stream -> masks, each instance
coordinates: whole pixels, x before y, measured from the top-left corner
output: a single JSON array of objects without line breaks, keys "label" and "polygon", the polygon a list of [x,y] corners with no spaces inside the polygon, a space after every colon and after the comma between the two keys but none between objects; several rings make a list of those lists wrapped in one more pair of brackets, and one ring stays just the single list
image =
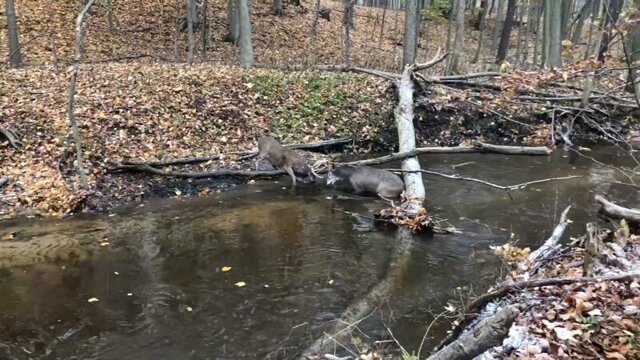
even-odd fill
[{"label": "stream", "polygon": [[[82,215],[63,220],[16,220],[0,222],[0,235],[13,234],[11,239],[0,240],[0,359],[233,359],[293,359],[326,329],[330,328],[346,307],[360,298],[387,274],[396,231],[375,224],[367,217],[354,217],[346,212],[368,214],[388,204],[382,200],[351,196],[331,188],[303,185],[291,190],[288,177],[241,185],[231,191],[200,198],[154,200],[117,209],[110,214]],[[536,247],[549,236],[562,210],[571,203],[569,236],[582,234],[585,222],[598,219],[593,195],[598,192],[623,205],[634,206],[638,200],[636,190],[610,182],[623,181],[614,170],[581,157],[567,156],[559,149],[551,157],[531,157],[488,154],[426,155],[421,157],[422,168],[465,175],[505,185],[558,176],[578,175],[582,178],[536,184],[510,194],[481,184],[424,175],[429,211],[462,231],[459,235],[415,236],[405,273],[401,275],[388,300],[359,324],[352,336],[380,348],[395,347],[390,332],[409,353],[418,351],[427,325],[451,302],[457,305],[462,297],[485,292],[506,270],[489,248],[514,238],[520,246]],[[602,147],[588,154],[606,163],[618,166],[630,164],[612,147]],[[424,355],[445,336],[449,325],[446,321],[435,323],[424,343]]]}]

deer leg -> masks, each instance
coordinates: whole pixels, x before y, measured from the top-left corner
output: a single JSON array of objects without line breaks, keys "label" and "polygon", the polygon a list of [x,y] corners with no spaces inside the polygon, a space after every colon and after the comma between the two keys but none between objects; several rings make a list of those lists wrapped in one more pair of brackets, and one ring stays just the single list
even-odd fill
[{"label": "deer leg", "polygon": [[292,178],[293,186],[296,186],[296,177],[294,173],[292,168],[290,167],[284,167],[284,169],[289,175]]},{"label": "deer leg", "polygon": [[378,196],[384,200],[388,201],[390,202],[392,207],[395,208],[395,204],[394,204],[393,200],[390,199],[384,196],[379,193],[377,193]]}]

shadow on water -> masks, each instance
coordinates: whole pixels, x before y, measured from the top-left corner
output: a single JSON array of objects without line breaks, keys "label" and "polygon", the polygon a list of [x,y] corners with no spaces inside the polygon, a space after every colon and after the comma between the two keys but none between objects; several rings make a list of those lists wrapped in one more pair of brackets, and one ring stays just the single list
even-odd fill
[{"label": "shadow on water", "polygon": [[[84,216],[62,221],[3,222],[2,233],[16,233],[13,239],[0,242],[0,358],[126,359],[174,359],[293,358],[336,319],[349,304],[358,299],[386,275],[392,251],[395,230],[375,228],[367,218],[356,219],[335,208],[366,214],[387,204],[375,199],[337,197],[338,191],[307,185],[291,190],[287,178],[277,183],[267,181],[241,186],[234,191],[197,199],[157,201],[121,209],[110,215]],[[425,156],[420,161],[425,168],[470,176],[505,185],[556,176],[583,175],[577,179],[539,184],[512,193],[511,199],[505,192],[478,184],[425,176],[430,211],[464,231],[461,235],[434,236],[430,239],[416,237],[406,270],[381,312],[365,320],[355,334],[366,341],[390,339],[384,323],[407,350],[416,351],[427,326],[451,299],[458,299],[457,286],[477,294],[486,290],[503,271],[488,246],[506,242],[512,235],[525,246],[536,246],[549,235],[563,207],[573,204],[571,234],[580,234],[585,222],[596,218],[593,192],[604,194],[626,205],[638,202],[634,191],[609,183],[617,179],[615,171],[582,158],[564,157],[560,151],[548,158],[474,154]],[[428,350],[445,335],[446,323],[434,327],[424,346]],[[623,164],[612,149],[599,149],[597,157],[610,163]]]}]

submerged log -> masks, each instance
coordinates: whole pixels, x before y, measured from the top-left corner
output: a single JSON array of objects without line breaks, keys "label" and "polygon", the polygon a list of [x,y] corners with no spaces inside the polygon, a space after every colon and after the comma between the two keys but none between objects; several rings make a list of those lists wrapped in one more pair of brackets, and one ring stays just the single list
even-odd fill
[{"label": "submerged log", "polygon": [[606,215],[610,217],[617,218],[622,218],[628,221],[636,224],[640,224],[640,209],[634,209],[626,208],[610,202],[600,195],[596,195],[595,198],[596,202],[601,205],[600,211]]},{"label": "submerged log", "polygon": [[109,172],[122,172],[126,171],[131,172],[141,172],[164,176],[170,176],[182,178],[204,178],[227,177],[245,177],[249,178],[262,177],[270,177],[285,174],[283,170],[263,171],[239,170],[227,169],[223,169],[211,171],[199,172],[189,172],[165,171],[145,164],[135,165],[126,165],[116,164],[109,168]]}]

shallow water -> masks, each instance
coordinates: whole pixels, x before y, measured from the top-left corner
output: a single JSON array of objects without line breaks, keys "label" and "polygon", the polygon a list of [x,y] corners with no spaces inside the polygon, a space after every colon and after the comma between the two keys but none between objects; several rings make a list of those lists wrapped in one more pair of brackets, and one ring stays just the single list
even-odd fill
[{"label": "shallow water", "polygon": [[[12,240],[0,241],[0,358],[121,359],[184,359],[293,358],[324,330],[329,328],[342,311],[388,275],[396,238],[394,230],[377,227],[367,218],[356,218],[344,211],[366,214],[387,204],[378,199],[343,196],[336,190],[305,185],[292,190],[286,177],[277,182],[267,181],[239,186],[236,190],[195,199],[171,199],[128,206],[109,215],[83,216],[60,221],[24,220],[0,223],[0,235],[16,232]],[[478,295],[487,289],[504,270],[488,247],[506,242],[512,235],[521,245],[536,247],[550,234],[563,207],[573,204],[571,234],[580,234],[586,221],[597,218],[593,195],[596,191],[629,206],[638,202],[636,191],[609,182],[617,180],[615,171],[583,158],[564,157],[560,150],[550,157],[517,157],[471,154],[422,156],[423,168],[471,176],[504,185],[557,176],[578,175],[582,178],[538,184],[511,193],[468,182],[425,176],[430,211],[463,231],[460,235],[415,236],[389,299],[363,321],[353,335],[381,347],[389,347],[389,330],[408,351],[417,351],[427,326],[449,301],[461,299],[457,286]],[[447,323],[435,324],[423,346],[428,350],[445,335]],[[619,165],[626,164],[611,147],[593,152],[598,159]]]}]

